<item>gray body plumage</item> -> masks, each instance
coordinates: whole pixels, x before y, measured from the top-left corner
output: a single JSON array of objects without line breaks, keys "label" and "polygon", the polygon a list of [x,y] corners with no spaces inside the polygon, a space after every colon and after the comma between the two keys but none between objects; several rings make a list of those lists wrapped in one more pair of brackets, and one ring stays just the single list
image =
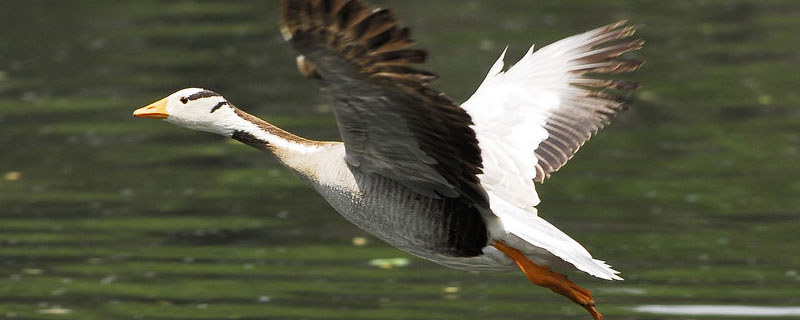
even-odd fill
[{"label": "gray body plumage", "polygon": [[434,198],[426,196],[383,176],[365,172],[346,163],[343,144],[330,144],[313,157],[319,160],[319,166],[314,168],[318,175],[299,174],[307,183],[324,197],[331,206],[350,222],[389,244],[412,254],[449,267],[468,270],[508,270],[514,263],[495,250],[487,250],[489,235],[486,225],[487,219],[497,219],[490,213],[482,213],[476,208],[462,200],[449,198]]}]

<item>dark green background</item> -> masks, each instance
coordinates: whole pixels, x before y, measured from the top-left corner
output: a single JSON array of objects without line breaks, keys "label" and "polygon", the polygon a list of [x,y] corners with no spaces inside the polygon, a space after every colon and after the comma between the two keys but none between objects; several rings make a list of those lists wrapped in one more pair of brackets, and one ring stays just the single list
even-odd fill
[{"label": "dark green background", "polygon": [[[241,144],[156,121],[130,118],[133,110],[184,87],[199,86],[218,91],[238,106],[292,132],[314,139],[337,139],[335,124],[324,99],[295,70],[293,53],[280,37],[275,1],[40,1],[3,0],[0,6],[0,318],[47,319],[587,319],[586,311],[557,295],[528,283],[520,273],[471,273],[448,269],[407,255],[373,239],[340,218],[323,200],[270,158]],[[396,9],[432,56],[426,68],[442,76],[436,86],[460,102],[469,97],[506,44],[510,44],[509,63],[521,56],[532,42],[540,47],[563,37],[625,18],[642,27],[639,35],[649,42],[635,56],[648,62],[633,78],[643,85],[630,109],[580,151],[574,160],[539,188],[542,215],[584,244],[596,256],[623,272],[626,282],[607,282],[574,272],[569,276],[592,290],[607,319],[677,319],[685,317],[635,311],[642,305],[745,305],[794,307],[800,305],[800,167],[800,1],[715,0],[695,1],[374,1]],[[409,258],[409,266],[384,269],[369,265],[372,259]],[[369,237],[365,247],[350,244],[354,237]]]}]

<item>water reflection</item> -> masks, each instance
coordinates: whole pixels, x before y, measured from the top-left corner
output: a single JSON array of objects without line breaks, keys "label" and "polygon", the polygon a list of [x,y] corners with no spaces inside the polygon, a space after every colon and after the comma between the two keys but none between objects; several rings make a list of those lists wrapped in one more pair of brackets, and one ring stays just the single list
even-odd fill
[{"label": "water reflection", "polygon": [[709,316],[713,315],[720,316],[791,316],[800,315],[800,307],[755,306],[733,305],[644,305],[633,308],[634,311],[641,312],[661,314],[680,315],[702,315]]}]

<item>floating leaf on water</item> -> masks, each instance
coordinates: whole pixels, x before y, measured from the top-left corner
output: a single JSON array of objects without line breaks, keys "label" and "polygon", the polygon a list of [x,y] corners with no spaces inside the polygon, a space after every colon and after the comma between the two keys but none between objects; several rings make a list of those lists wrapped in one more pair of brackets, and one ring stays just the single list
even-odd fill
[{"label": "floating leaf on water", "polygon": [[758,97],[758,102],[760,105],[767,106],[772,105],[773,101],[772,95],[764,94]]},{"label": "floating leaf on water", "polygon": [[15,181],[20,179],[21,177],[21,173],[17,171],[9,171],[4,174],[4,179],[8,181]]},{"label": "floating leaf on water", "polygon": [[32,275],[39,275],[43,273],[43,271],[42,269],[30,268],[26,268],[22,269],[22,271],[23,274]]},{"label": "floating leaf on water", "polygon": [[352,239],[352,244],[355,246],[364,246],[368,243],[368,239],[364,237],[356,237]]},{"label": "floating leaf on water", "polygon": [[460,287],[451,286],[449,287],[445,287],[443,288],[443,292],[448,293],[457,293],[460,291]]},{"label": "floating leaf on water", "polygon": [[379,267],[385,269],[390,269],[396,267],[404,267],[410,265],[410,260],[406,258],[390,258],[386,259],[374,259],[369,261],[369,265]]},{"label": "floating leaf on water", "polygon": [[52,307],[54,308],[43,309],[38,311],[39,313],[44,314],[57,315],[68,314],[72,312],[72,310],[64,308],[58,307]]}]

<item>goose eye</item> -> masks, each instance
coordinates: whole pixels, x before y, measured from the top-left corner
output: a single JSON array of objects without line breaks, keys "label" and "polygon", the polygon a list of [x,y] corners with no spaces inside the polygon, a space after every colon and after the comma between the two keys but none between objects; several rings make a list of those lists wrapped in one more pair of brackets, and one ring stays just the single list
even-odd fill
[{"label": "goose eye", "polygon": [[183,104],[187,104],[189,100],[187,97],[181,97],[180,100]]}]

